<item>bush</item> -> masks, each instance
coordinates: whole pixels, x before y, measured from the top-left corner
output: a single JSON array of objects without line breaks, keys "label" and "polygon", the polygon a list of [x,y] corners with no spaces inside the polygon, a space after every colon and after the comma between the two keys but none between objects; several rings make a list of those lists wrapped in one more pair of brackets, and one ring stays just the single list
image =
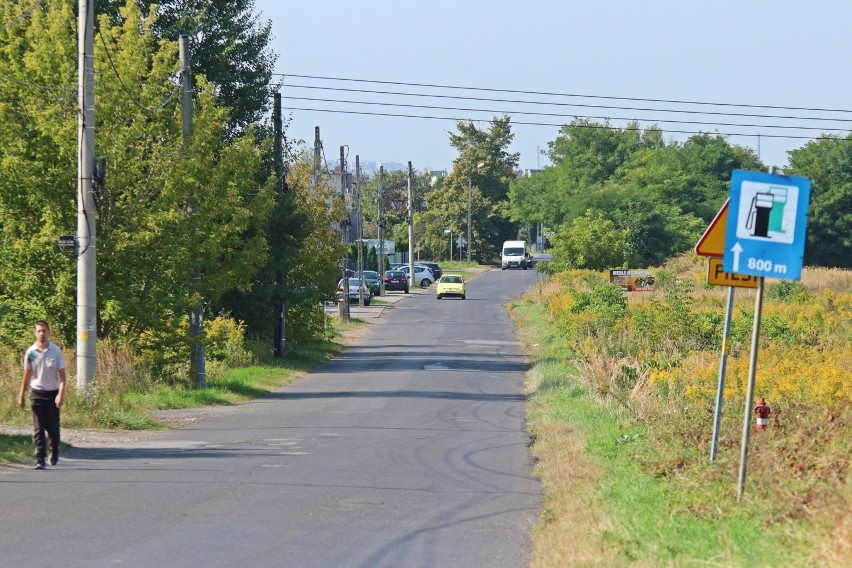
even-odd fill
[{"label": "bush", "polygon": [[784,280],[771,283],[766,287],[765,298],[770,299],[796,303],[805,302],[813,299],[813,295],[800,281],[791,281]]}]

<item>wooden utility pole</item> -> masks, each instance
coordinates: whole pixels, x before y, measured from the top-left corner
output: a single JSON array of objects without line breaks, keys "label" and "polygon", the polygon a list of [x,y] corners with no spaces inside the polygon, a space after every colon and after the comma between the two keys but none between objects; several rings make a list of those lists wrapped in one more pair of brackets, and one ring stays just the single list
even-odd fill
[{"label": "wooden utility pole", "polygon": [[[198,291],[202,276],[201,272],[196,268],[192,277],[189,290],[191,306],[189,315],[190,321],[190,333],[192,346],[191,361],[191,373],[195,379],[196,387],[201,388],[206,388],[206,378],[205,357],[203,339],[203,302]],[[188,35],[180,34],[179,39],[179,54],[181,70],[182,100],[182,126],[184,147],[188,146],[192,133],[192,105],[193,93],[189,46],[189,39]],[[195,204],[191,186],[188,190],[189,198],[187,206],[189,215],[193,216],[195,212]]]},{"label": "wooden utility pole", "polygon": [[[276,199],[282,204],[284,199],[284,174],[282,150],[283,128],[282,120],[281,93],[275,93],[273,109],[274,139],[273,157],[274,161],[274,171],[276,178]],[[276,307],[276,316],[273,353],[276,358],[281,356],[285,352],[286,346],[286,303],[282,300],[281,304]],[[282,290],[284,286],[283,281],[277,282]],[[277,267],[276,270],[284,271],[284,267]]]}]

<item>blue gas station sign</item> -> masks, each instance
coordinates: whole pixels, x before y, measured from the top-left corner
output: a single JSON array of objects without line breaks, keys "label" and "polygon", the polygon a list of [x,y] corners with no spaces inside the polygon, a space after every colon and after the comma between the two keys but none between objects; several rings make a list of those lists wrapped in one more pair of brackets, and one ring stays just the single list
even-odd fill
[{"label": "blue gas station sign", "polygon": [[790,280],[800,280],[802,270],[811,183],[808,178],[738,170],[732,172],[728,220],[726,229],[723,269],[731,273]]}]

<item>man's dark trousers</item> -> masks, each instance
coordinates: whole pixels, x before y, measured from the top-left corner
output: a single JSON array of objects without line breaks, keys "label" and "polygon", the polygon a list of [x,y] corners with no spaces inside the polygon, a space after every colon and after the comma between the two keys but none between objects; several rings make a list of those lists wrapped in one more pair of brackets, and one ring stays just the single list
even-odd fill
[{"label": "man's dark trousers", "polygon": [[60,436],[60,413],[56,405],[56,398],[59,390],[45,391],[31,389],[31,396],[30,396],[34,430],[33,437],[36,460],[40,462],[45,460],[47,454],[45,442],[45,431],[50,439],[51,451],[58,455]]}]

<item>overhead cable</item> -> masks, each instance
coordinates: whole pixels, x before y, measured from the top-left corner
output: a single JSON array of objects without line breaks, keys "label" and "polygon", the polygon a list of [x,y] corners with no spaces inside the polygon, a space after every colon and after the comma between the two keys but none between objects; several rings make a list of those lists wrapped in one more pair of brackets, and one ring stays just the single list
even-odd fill
[{"label": "overhead cable", "polygon": [[288,96],[288,100],[301,100],[305,101],[371,105],[456,111],[473,112],[484,112],[511,115],[521,115],[544,116],[605,120],[617,120],[661,123],[688,124],[712,126],[724,126],[807,130],[836,131],[847,132],[848,128],[830,128],[807,126],[752,124],[713,122],[658,119],[654,118],[618,117],[595,116],[557,113],[500,110],[473,108],[438,106],[369,101],[347,100]]},{"label": "overhead cable", "polygon": [[[370,116],[379,116],[403,118],[409,118],[443,120],[451,120],[457,122],[484,122],[485,120],[476,118],[450,117],[416,115],[387,113],[310,108],[288,107],[288,110],[295,111],[323,112]],[[802,136],[778,134],[747,133],[737,132],[712,132],[665,129],[666,133],[689,134],[713,134],[723,136],[737,136],[767,138],[812,140],[819,138],[812,136]],[[525,125],[559,127],[567,126],[565,124],[517,121],[511,121],[515,125]],[[573,127],[612,130],[624,130],[616,126],[596,125],[582,124],[584,125],[569,125]],[[852,137],[838,139],[852,141]]]},{"label": "overhead cable", "polygon": [[608,95],[595,95],[537,91],[445,85],[435,84],[413,83],[378,80],[305,75],[286,73],[272,73],[277,76],[321,80],[355,82],[429,88],[454,89],[487,92],[498,92],[531,95],[554,96],[634,101],[641,102],[657,102],[661,103],[736,107],[784,110],[796,110],[818,112],[829,112],[852,113],[851,109],[836,109],[770,105],[738,103],[697,101],[628,97]]},{"label": "overhead cable", "polygon": [[715,111],[706,111],[679,109],[668,109],[587,104],[583,103],[574,103],[491,98],[462,96],[458,95],[446,95],[357,89],[308,85],[285,84],[284,87],[350,92],[391,95],[479,101],[556,106],[565,107],[596,108],[648,112],[658,112],[705,115],[797,120],[840,122],[847,122],[852,123],[852,117],[847,119],[754,114],[750,113],[738,113]]}]

